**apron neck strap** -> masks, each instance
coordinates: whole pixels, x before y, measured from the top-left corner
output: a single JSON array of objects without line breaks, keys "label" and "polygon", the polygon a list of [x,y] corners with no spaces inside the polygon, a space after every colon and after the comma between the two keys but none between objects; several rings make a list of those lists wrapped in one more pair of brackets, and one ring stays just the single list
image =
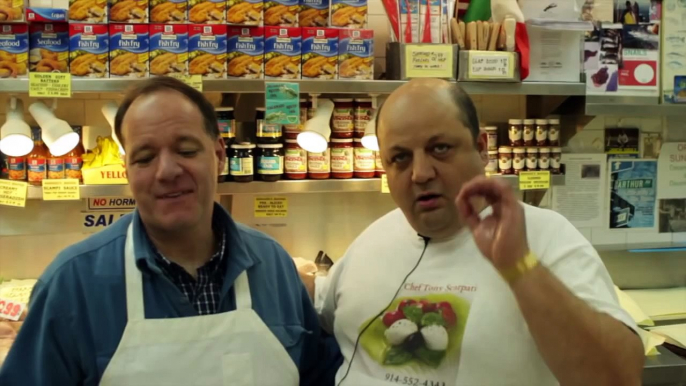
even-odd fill
[{"label": "apron neck strap", "polygon": [[142,274],[136,265],[133,232],[133,219],[128,228],[125,246],[125,273],[126,291],[127,313],[129,321],[143,320],[145,318],[144,309],[143,286]]}]

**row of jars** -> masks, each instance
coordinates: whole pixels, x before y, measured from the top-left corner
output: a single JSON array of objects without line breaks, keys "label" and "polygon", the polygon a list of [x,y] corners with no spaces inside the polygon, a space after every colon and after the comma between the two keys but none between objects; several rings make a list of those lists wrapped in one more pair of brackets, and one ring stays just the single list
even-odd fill
[{"label": "row of jars", "polygon": [[[560,123],[559,119],[510,119],[508,122],[508,134],[509,146],[514,147],[543,147],[547,146],[556,147],[560,145],[559,137],[560,129]],[[492,151],[499,149],[498,136],[498,128],[494,126],[489,126],[485,128],[487,135],[488,149]]]},{"label": "row of jars", "polygon": [[362,146],[361,139],[343,138],[333,138],[327,150],[321,153],[308,152],[301,148],[295,139],[286,139],[285,144],[277,143],[263,144],[241,143],[231,145],[226,165],[219,178],[219,182],[231,181],[240,182],[253,182],[256,174],[260,180],[273,182],[283,178],[295,180],[308,179],[326,179],[333,178],[340,179],[380,177],[383,173],[379,153]]},{"label": "row of jars", "polygon": [[520,147],[515,147],[503,146],[495,150],[488,150],[488,163],[485,171],[492,173],[498,173],[506,175],[518,174],[522,171],[549,171],[553,174],[561,174],[561,147],[530,147],[526,148]]}]

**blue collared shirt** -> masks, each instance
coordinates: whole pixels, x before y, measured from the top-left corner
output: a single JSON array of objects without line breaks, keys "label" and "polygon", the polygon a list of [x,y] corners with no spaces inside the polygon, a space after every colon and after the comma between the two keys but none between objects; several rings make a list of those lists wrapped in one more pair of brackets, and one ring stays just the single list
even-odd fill
[{"label": "blue collared shirt", "polygon": [[[124,265],[124,247],[128,225],[132,222],[137,265],[142,270],[145,311],[146,318],[168,318],[198,316],[197,311],[184,295],[161,271],[137,211],[124,217],[108,228],[62,251],[41,276],[32,293],[28,315],[0,372],[0,386],[97,385],[120,341],[127,322]],[[322,335],[316,314],[291,258],[281,246],[266,235],[234,222],[220,205],[215,205],[215,218],[219,217],[224,223],[228,259],[219,308],[220,312],[235,310],[234,281],[242,272],[247,270],[254,310],[284,346],[300,371],[301,385],[333,385],[335,373],[342,361],[338,347],[332,337]]]}]

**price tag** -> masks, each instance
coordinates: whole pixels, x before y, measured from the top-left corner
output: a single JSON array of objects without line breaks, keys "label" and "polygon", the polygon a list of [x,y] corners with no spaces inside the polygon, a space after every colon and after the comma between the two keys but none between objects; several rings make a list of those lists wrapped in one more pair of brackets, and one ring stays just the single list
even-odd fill
[{"label": "price tag", "polygon": [[0,205],[19,207],[25,207],[28,188],[28,183],[19,181],[0,180]]},{"label": "price tag", "polygon": [[41,73],[29,72],[29,97],[35,97],[58,98],[69,98],[72,96],[71,83],[71,74],[67,73]]},{"label": "price tag", "polygon": [[47,179],[42,181],[43,200],[46,201],[75,200],[80,200],[80,192],[79,179],[55,179],[53,180]]},{"label": "price tag", "polygon": [[300,92],[298,83],[278,82],[267,82],[265,93],[265,121],[269,124],[300,124],[300,115],[299,98]]},{"label": "price tag", "polygon": [[182,81],[188,85],[192,87],[201,92],[203,92],[203,84],[202,75],[184,75],[176,74],[171,76]]},{"label": "price tag", "polygon": [[430,45],[410,45],[406,46],[405,57],[405,73],[407,78],[454,78],[453,47],[450,45],[443,45],[434,44]]},{"label": "price tag", "polygon": [[514,77],[514,64],[515,54],[508,52],[469,51],[468,79],[509,79]]},{"label": "price tag", "polygon": [[519,190],[529,190],[550,189],[550,171],[528,171],[526,172],[519,172]]},{"label": "price tag", "polygon": [[385,174],[384,173],[381,177],[381,193],[390,193],[390,190],[388,184],[387,175]]},{"label": "price tag", "polygon": [[254,206],[254,217],[258,218],[273,217],[287,217],[288,213],[288,201],[286,197],[255,197]]},{"label": "price tag", "polygon": [[0,318],[7,319],[13,321],[18,321],[22,314],[25,308],[25,305],[21,303],[12,300],[0,298]]}]

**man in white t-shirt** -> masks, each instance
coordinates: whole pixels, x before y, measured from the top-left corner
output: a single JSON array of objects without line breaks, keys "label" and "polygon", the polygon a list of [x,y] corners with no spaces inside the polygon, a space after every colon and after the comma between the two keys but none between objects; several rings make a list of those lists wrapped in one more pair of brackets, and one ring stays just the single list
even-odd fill
[{"label": "man in white t-shirt", "polygon": [[[397,384],[429,386],[536,385],[640,385],[644,352],[633,321],[618,305],[610,278],[600,258],[586,239],[562,215],[520,203],[506,183],[483,176],[487,150],[485,135],[479,133],[477,113],[471,99],[457,86],[441,80],[413,80],[392,93],[378,114],[377,132],[392,198],[399,207],[374,223],[353,242],[344,257],[335,264],[327,278],[316,281],[315,300],[324,328],[334,333],[345,359],[336,376],[336,384],[356,386]],[[315,279],[304,279],[312,291]]]}]

